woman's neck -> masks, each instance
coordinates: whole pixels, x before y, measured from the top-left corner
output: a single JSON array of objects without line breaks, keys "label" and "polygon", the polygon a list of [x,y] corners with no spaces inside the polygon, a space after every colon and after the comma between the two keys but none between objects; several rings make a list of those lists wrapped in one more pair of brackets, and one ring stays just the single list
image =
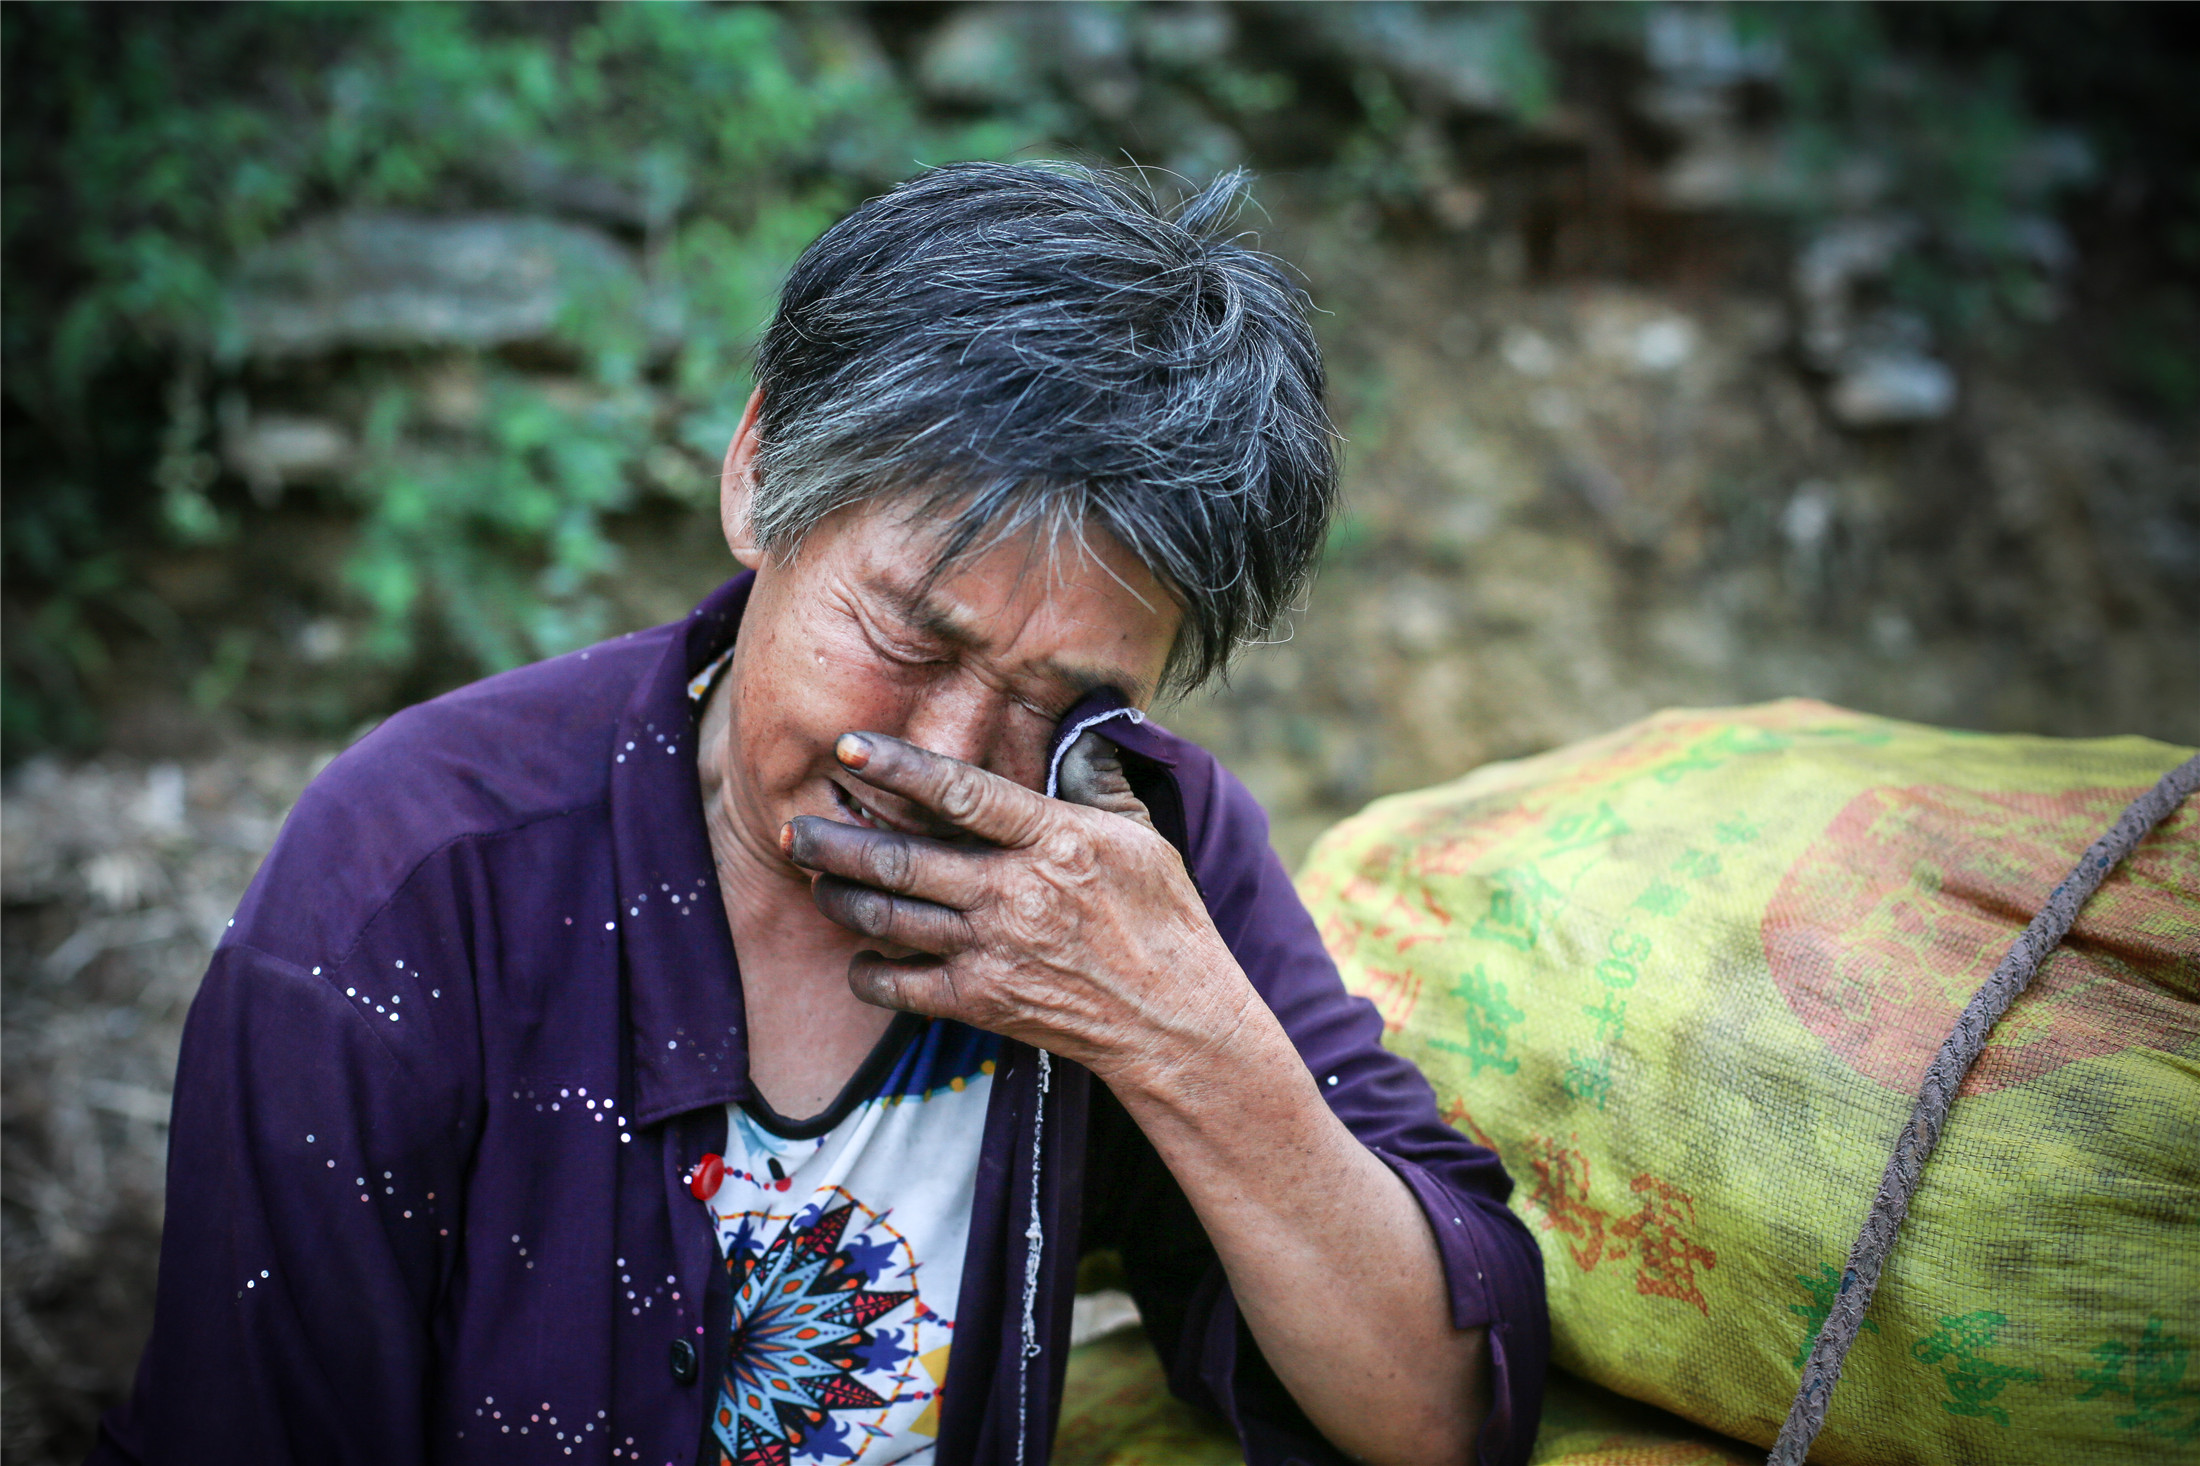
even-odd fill
[{"label": "woman's neck", "polygon": [[734,945],[748,1030],[750,1082],[780,1114],[797,1119],[820,1112],[837,1096],[892,1020],[892,1013],[860,1002],[845,984],[849,960],[857,951],[880,946],[829,922],[811,901],[810,879],[780,859],[772,831],[757,830],[759,801],[741,759],[738,720],[740,659],[738,654],[706,698],[698,741],[699,790],[721,898]]}]

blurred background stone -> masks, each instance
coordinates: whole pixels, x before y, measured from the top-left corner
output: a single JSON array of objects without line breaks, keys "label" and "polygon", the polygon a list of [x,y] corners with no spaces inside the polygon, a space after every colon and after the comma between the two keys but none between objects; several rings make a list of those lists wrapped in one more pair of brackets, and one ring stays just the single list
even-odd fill
[{"label": "blurred background stone", "polygon": [[636,294],[640,283],[631,258],[614,240],[585,226],[526,216],[419,217],[383,212],[354,212],[315,222],[244,257],[230,305],[238,350],[248,357],[273,359],[325,355],[347,348],[494,347],[547,340],[581,300]]},{"label": "blurred background stone", "polygon": [[1910,425],[1936,421],[1949,415],[1956,403],[1955,374],[1944,364],[1918,351],[1888,353],[1862,353],[1844,366],[1829,390],[1829,405],[1835,418],[1848,427],[1867,428]]}]

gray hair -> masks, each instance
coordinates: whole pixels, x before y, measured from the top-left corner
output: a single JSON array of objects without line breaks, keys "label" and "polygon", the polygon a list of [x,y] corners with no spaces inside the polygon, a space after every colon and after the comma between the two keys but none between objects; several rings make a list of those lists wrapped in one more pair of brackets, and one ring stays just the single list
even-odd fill
[{"label": "gray hair", "polygon": [[860,207],[815,241],[793,268],[759,351],[760,439],[750,530],[762,549],[789,552],[830,512],[875,497],[914,496],[913,513],[940,521],[934,576],[962,555],[1033,527],[1049,534],[1102,527],[1163,583],[1185,612],[1165,683],[1182,692],[1223,671],[1239,644],[1266,635],[1307,582],[1336,502],[1335,434],[1323,407],[1324,369],[1306,318],[1310,303],[1280,263],[1224,233],[1247,189],[1243,173],[1227,174],[1172,211],[1160,207],[1138,179],[1077,166],[964,163],[931,170]]}]

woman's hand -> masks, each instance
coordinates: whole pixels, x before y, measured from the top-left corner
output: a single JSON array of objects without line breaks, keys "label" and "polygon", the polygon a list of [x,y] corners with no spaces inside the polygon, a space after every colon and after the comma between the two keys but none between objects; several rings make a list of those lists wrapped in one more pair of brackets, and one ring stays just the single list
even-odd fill
[{"label": "woman's hand", "polygon": [[1065,803],[889,736],[846,735],[835,751],[849,773],[907,806],[907,823],[966,832],[983,844],[803,817],[782,831],[786,855],[819,875],[812,896],[838,924],[924,955],[898,960],[858,953],[848,975],[857,996],[885,1006],[949,1017],[1020,1039],[1083,1064],[1115,1092],[1191,1201],[1225,1269],[1242,1316],[1285,1385],[1331,1442],[1353,1457],[1385,1466],[1465,1461],[1488,1405],[1483,1331],[1452,1328],[1447,1287],[1429,1223],[1403,1182],[1331,1113],[1313,1077],[1221,939],[1175,850],[1158,835],[1101,741],[1089,734],[1064,761]]},{"label": "woman's hand", "polygon": [[1200,1059],[1226,1045],[1258,998],[1215,928],[1177,853],[1155,830],[1097,737],[1089,732],[1065,762],[1065,791],[1097,808],[1049,799],[990,773],[886,735],[844,735],[834,752],[851,775],[916,807],[978,841],[964,843],[810,817],[797,818],[781,832],[787,858],[819,873],[812,895],[822,913],[848,929],[922,954],[897,960],[866,951],[852,959],[847,980],[859,997],[882,1006],[951,1018],[1023,1041],[1081,1063],[1114,1088],[1157,1089],[1198,1071]]}]

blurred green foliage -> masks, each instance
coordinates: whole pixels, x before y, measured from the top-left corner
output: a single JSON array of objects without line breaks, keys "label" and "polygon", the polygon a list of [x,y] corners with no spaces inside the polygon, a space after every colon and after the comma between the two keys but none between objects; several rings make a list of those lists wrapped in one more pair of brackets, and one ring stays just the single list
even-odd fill
[{"label": "blurred green foliage", "polygon": [[223,290],[239,259],[305,217],[334,207],[445,210],[505,202],[511,175],[581,179],[621,209],[652,294],[678,315],[670,345],[649,340],[648,313],[626,299],[582,302],[557,330],[585,392],[545,390],[538,374],[487,361],[478,422],[462,432],[418,433],[418,391],[385,369],[364,415],[363,452],[345,487],[361,526],[344,578],[373,611],[368,650],[384,663],[414,656],[422,637],[442,638],[482,670],[581,645],[604,629],[598,582],[613,553],[601,522],[651,488],[644,466],[661,427],[702,454],[720,450],[747,391],[745,359],[787,263],[859,194],[926,162],[1002,154],[1024,138],[1003,120],[938,127],[919,121],[897,79],[826,13],[799,17],[756,5],[634,4],[597,8],[283,4],[133,9],[62,5],[6,8],[5,385],[8,448],[5,547],[12,606],[4,717],[11,747],[81,739],[89,730],[80,687],[101,669],[125,574],[119,546],[152,501],[157,531],[180,543],[220,542],[238,511],[219,497],[208,394],[238,363]]},{"label": "blurred green foliage", "polygon": [[1788,134],[1798,167],[1797,212],[1808,218],[1853,209],[1859,188],[1871,191],[1875,209],[1900,213],[1919,225],[1919,240],[1893,281],[1895,296],[1953,334],[2003,335],[2009,327],[2051,319],[2057,308],[2051,283],[2060,237],[2055,208],[2074,188],[2092,182],[2098,165],[2093,149],[2076,133],[2046,128],[2026,93],[2026,58],[2009,53],[1954,58],[1898,44],[1881,6],[1784,4],[1733,9],[1739,33],[1778,45]]},{"label": "blurred green foliage", "polygon": [[[1955,342],[2017,341],[2056,310],[2070,191],[2133,169],[2156,183],[2144,238],[2165,240],[2104,338],[2111,367],[2169,411],[2200,407],[2200,177],[2190,167],[2190,73],[2142,7],[1979,4],[1318,6],[990,8],[730,4],[88,5],[0,7],[4,44],[4,529],[6,755],[97,740],[91,708],[119,648],[152,646],[203,706],[250,688],[260,632],[182,612],[144,574],[152,561],[200,546],[238,565],[279,512],[222,454],[230,404],[335,413],[357,441],[341,474],[306,491],[311,512],[345,525],[341,570],[314,583],[315,606],[361,628],[336,670],[381,678],[372,706],[583,643],[612,628],[618,520],[666,501],[699,514],[748,387],[746,360],[787,263],[847,205],[928,163],[1063,149],[1204,171],[1239,158],[1281,172],[1330,226],[1526,236],[1529,219],[1587,207],[1582,159],[1633,156],[1638,179],[1661,165],[1636,102],[1658,26],[1681,21],[1703,66],[1736,65],[1743,112],[1778,135],[1784,182],[1751,203],[1758,223],[1794,238],[1843,211],[1898,212],[1919,226],[1887,289]],[[639,264],[632,280],[573,296],[549,339],[520,351],[360,350],[312,363],[248,361],[229,302],[240,264],[309,220],[360,210],[550,214],[608,230]],[[995,29],[952,88],[922,95],[930,41],[973,14]],[[1363,447],[1380,432],[1382,396],[1339,360],[1339,412]],[[1430,69],[1457,63],[1481,100],[1441,102]],[[1109,67],[1137,68],[1130,103],[1094,101]],[[320,721],[332,732],[371,708],[329,696]],[[1084,61],[1059,48],[1072,31],[1116,36]],[[464,411],[437,395],[456,379]]]}]

